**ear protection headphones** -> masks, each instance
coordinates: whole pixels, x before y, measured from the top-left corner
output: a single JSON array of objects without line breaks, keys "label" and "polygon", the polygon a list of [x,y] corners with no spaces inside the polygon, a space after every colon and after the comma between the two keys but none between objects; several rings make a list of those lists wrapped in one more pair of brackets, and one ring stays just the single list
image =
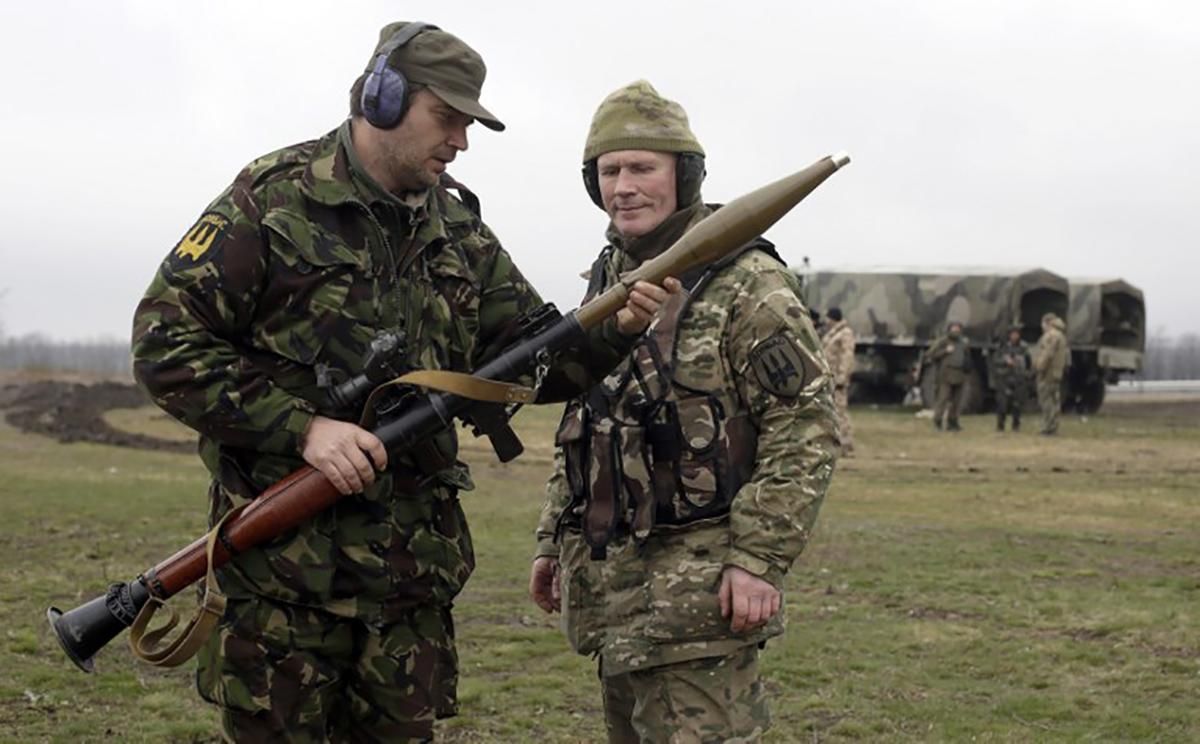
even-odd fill
[{"label": "ear protection headphones", "polygon": [[[677,207],[690,204],[699,197],[701,184],[706,174],[704,156],[697,153],[685,152],[678,154],[676,164],[676,189]],[[597,158],[593,158],[582,166],[582,175],[585,187],[590,198],[599,208],[604,209],[599,182]]]},{"label": "ear protection headphones", "polygon": [[402,72],[389,66],[388,60],[392,53],[424,30],[437,30],[437,26],[420,22],[414,22],[400,28],[378,51],[362,89],[361,106],[364,116],[371,125],[383,129],[391,129],[398,125],[403,117],[408,102],[409,84]]}]

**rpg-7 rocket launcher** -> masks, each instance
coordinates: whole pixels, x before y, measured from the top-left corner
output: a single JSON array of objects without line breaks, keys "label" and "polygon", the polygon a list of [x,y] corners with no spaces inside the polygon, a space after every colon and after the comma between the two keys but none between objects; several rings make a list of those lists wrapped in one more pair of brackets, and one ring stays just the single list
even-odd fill
[{"label": "rpg-7 rocket launcher", "polygon": [[[520,444],[504,440],[504,419],[495,399],[482,405],[473,397],[472,382],[485,387],[492,381],[510,382],[531,374],[539,378],[556,352],[584,343],[588,331],[625,306],[631,286],[640,279],[660,285],[667,276],[678,276],[695,267],[713,263],[764,232],[850,159],[842,154],[824,158],[802,170],[727,203],[680,238],[668,250],[625,275],[612,288],[565,316],[540,319],[540,330],[506,350],[469,376],[461,375],[463,386],[418,396],[394,416],[371,429],[391,453],[403,453],[453,425],[456,418],[472,421],[478,430],[499,432],[501,439],[497,450],[501,457],[516,456]],[[208,588],[214,587],[213,571],[240,554],[318,515],[342,496],[320,472],[306,465],[287,476],[236,512],[232,512],[207,534],[130,581],[111,585],[106,593],[66,613],[52,607],[46,612],[53,631],[70,659],[85,672],[93,671],[93,656],[124,629],[131,626],[131,644],[136,655],[152,663],[168,667],[184,662],[199,643],[179,647],[182,636],[168,649],[155,648],[176,622],[149,632],[147,627],[156,606],[207,575]],[[223,612],[224,598],[214,591],[206,590],[200,611],[183,634],[203,640]],[[419,371],[405,376],[407,383],[423,386],[422,375],[437,374]],[[358,397],[365,382],[342,391],[349,398]]]}]

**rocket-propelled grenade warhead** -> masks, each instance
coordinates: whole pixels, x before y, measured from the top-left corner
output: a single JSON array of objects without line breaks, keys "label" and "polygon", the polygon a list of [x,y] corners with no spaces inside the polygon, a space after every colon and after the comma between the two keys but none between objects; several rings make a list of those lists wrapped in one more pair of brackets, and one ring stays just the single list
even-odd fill
[{"label": "rocket-propelled grenade warhead", "polygon": [[732,200],[687,232],[667,250],[622,277],[621,282],[574,312],[578,321],[585,330],[602,321],[625,304],[630,288],[641,279],[659,285],[667,276],[678,276],[695,267],[712,263],[761,235],[835,172],[850,162],[849,156],[843,152],[822,159],[802,170]]}]

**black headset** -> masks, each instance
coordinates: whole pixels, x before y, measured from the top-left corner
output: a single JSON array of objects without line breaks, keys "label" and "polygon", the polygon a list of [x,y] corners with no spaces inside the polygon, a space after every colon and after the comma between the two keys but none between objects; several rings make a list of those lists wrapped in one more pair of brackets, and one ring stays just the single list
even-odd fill
[{"label": "black headset", "polygon": [[[677,208],[690,204],[699,198],[701,185],[706,173],[704,155],[692,152],[678,153],[676,164],[676,188]],[[585,187],[590,198],[599,208],[604,209],[599,182],[597,157],[585,162],[582,168],[582,175]]]},{"label": "black headset", "polygon": [[398,29],[378,51],[363,86],[361,97],[361,109],[366,120],[373,126],[383,129],[392,129],[400,123],[408,104],[409,84],[403,73],[387,64],[390,55],[424,30],[438,30],[437,26],[420,22],[412,22]]}]

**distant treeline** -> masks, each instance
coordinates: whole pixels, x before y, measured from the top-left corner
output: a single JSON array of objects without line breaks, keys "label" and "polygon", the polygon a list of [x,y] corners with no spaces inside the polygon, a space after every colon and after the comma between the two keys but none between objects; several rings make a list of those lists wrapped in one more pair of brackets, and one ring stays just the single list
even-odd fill
[{"label": "distant treeline", "polygon": [[1200,335],[1189,333],[1175,339],[1167,338],[1160,334],[1153,334],[1148,340],[1143,361],[1142,379],[1151,380],[1187,380],[1200,379]]},{"label": "distant treeline", "polygon": [[[90,373],[105,376],[127,376],[132,372],[128,343],[110,340],[59,342],[37,334],[13,338],[0,339],[0,369],[14,369],[36,371],[64,371]],[[1174,339],[1156,333],[1149,338],[1145,352],[1143,372],[1139,378],[1149,380],[1169,380],[1200,379],[1200,334],[1187,334]]]},{"label": "distant treeline", "polygon": [[88,373],[106,377],[131,377],[132,367],[129,344],[110,339],[65,342],[52,340],[39,334],[32,334],[24,336],[0,339],[0,369],[39,372],[73,372]]}]

